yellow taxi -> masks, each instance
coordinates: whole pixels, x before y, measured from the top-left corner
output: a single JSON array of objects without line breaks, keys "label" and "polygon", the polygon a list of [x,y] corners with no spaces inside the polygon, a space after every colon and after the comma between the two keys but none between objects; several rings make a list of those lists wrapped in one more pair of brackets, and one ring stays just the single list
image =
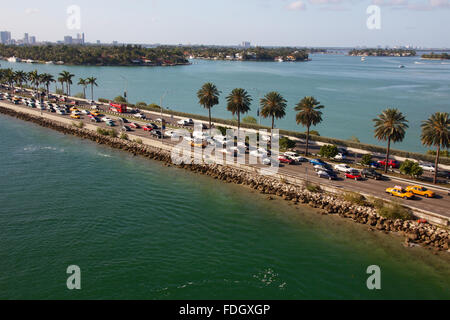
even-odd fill
[{"label": "yellow taxi", "polygon": [[101,114],[97,111],[92,111],[91,114],[96,117],[100,116]]},{"label": "yellow taxi", "polygon": [[427,198],[432,198],[436,195],[435,194],[433,191],[429,190],[424,187],[417,185],[413,185],[415,186],[408,186],[406,187],[406,191],[408,191],[414,194],[424,196]]},{"label": "yellow taxi", "polygon": [[197,141],[192,141],[191,144],[192,147],[206,148],[207,146],[207,142],[205,141],[199,140],[195,140]]},{"label": "yellow taxi", "polygon": [[412,192],[405,190],[400,186],[395,186],[392,188],[388,188],[386,189],[386,193],[388,193],[392,195],[393,196],[399,197],[405,199],[410,199],[414,198],[414,194]]},{"label": "yellow taxi", "polygon": [[71,107],[70,110],[71,112],[78,111],[80,110],[76,107]]},{"label": "yellow taxi", "polygon": [[80,119],[80,116],[77,114],[72,114],[69,116],[73,119]]}]

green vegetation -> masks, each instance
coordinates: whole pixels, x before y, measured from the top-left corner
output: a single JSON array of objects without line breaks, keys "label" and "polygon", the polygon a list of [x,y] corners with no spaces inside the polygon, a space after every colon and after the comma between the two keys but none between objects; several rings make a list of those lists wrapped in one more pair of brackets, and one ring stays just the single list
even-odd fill
[{"label": "green vegetation", "polygon": [[333,145],[324,145],[320,147],[319,155],[322,157],[330,158],[334,158],[338,153],[338,149],[337,146]]},{"label": "green vegetation", "polygon": [[143,143],[142,139],[138,138],[134,140],[136,141],[135,142],[139,144],[142,144]]},{"label": "green vegetation", "polygon": [[346,201],[350,202],[350,203],[362,206],[366,206],[370,205],[370,204],[364,196],[360,194],[353,192],[348,192],[343,195],[343,199]]},{"label": "green vegetation", "polygon": [[244,114],[249,112],[252,99],[250,95],[247,92],[247,91],[241,88],[237,88],[232,90],[232,91],[227,97],[227,110],[230,111],[233,115],[237,115],[238,126],[238,130],[240,130],[240,116],[242,112]]},{"label": "green vegetation", "polygon": [[119,103],[127,103],[126,97],[125,99],[123,96],[118,96],[114,98],[114,102]]},{"label": "green vegetation", "polygon": [[272,91],[265,95],[260,101],[261,110],[260,112],[262,117],[267,118],[272,118],[271,127],[271,132],[273,132],[274,126],[274,122],[275,118],[279,119],[283,118],[286,114],[285,110],[287,105],[287,100],[282,97],[278,92]]},{"label": "green vegetation", "polygon": [[76,94],[75,95],[74,97],[82,99],[83,99],[87,98],[84,96],[86,95],[81,92]]},{"label": "green vegetation", "polygon": [[258,123],[257,119],[251,116],[247,116],[242,119],[242,123],[249,124],[256,124]]},{"label": "green vegetation", "polygon": [[360,140],[355,136],[353,136],[349,138],[348,141],[350,141],[360,143]]},{"label": "green vegetation", "polygon": [[308,155],[308,151],[310,134],[310,129],[311,125],[315,125],[319,124],[322,120],[322,112],[319,110],[324,108],[324,106],[319,104],[321,103],[313,97],[309,96],[303,98],[296,106],[293,110],[298,111],[296,116],[296,120],[297,124],[300,124],[307,127],[306,140],[306,149],[305,154]]},{"label": "green vegetation", "polygon": [[125,133],[121,133],[119,137],[121,138],[119,139],[128,140],[128,135]]},{"label": "green vegetation", "polygon": [[114,129],[109,129],[97,128],[97,133],[98,133],[105,136],[109,136],[114,138],[118,136],[118,134],[116,130]]},{"label": "green vegetation", "polygon": [[[434,146],[437,148],[435,162],[435,168],[438,169],[439,160],[441,147],[448,149],[450,145],[450,120],[449,113],[437,112],[427,120],[422,122],[421,129],[422,127],[421,142],[426,146]],[[438,170],[435,170],[433,181],[435,185],[437,181],[437,176]]]},{"label": "green vegetation", "polygon": [[380,216],[390,219],[412,220],[414,218],[410,211],[397,202],[392,202],[394,203],[383,204],[383,206],[378,209],[378,212]]},{"label": "green vegetation", "polygon": [[296,144],[295,141],[292,140],[287,137],[281,137],[279,140],[279,147],[281,151],[285,151],[289,149],[295,148]]},{"label": "green vegetation", "polygon": [[318,193],[322,192],[322,190],[319,185],[311,184],[313,183],[306,182],[305,184],[305,188],[309,191],[314,193]]},{"label": "green vegetation", "polygon": [[[441,157],[450,157],[450,153],[449,150],[442,150],[439,152],[440,156]],[[427,154],[436,156],[437,154],[438,153],[434,150],[429,150],[428,149]]]},{"label": "green vegetation", "polygon": [[94,65],[99,66],[110,65],[117,66],[146,65],[153,66],[168,65],[187,64],[188,62],[184,55],[183,48],[162,46],[157,48],[145,48],[139,45],[107,46],[46,45],[44,46],[12,46],[0,45],[0,56],[6,57],[10,57],[14,56],[23,59],[29,59],[41,62],[52,61],[57,62],[61,61],[66,64],[77,65]]},{"label": "green vegetation", "polygon": [[414,50],[402,49],[384,49],[376,48],[378,49],[371,48],[367,48],[369,49],[354,49],[349,52],[349,55],[354,56],[390,56],[405,57],[416,56],[416,51]]},{"label": "green vegetation", "polygon": [[147,107],[147,103],[143,102],[138,102],[134,105],[138,108],[143,109],[146,107]]},{"label": "green vegetation", "polygon": [[211,108],[218,104],[219,104],[219,98],[220,92],[217,88],[213,83],[207,82],[209,83],[206,83],[201,87],[197,93],[198,100],[200,105],[201,105],[206,109],[208,110],[209,116],[209,128],[211,128]]},{"label": "green vegetation", "polygon": [[423,53],[422,58],[427,59],[434,59],[449,60],[450,58],[450,54],[446,53],[442,53],[438,54],[433,52],[429,54],[424,54]]},{"label": "green vegetation", "polygon": [[361,159],[361,164],[365,166],[371,165],[370,164],[372,160],[372,155],[370,154],[364,154]]},{"label": "green vegetation", "polygon": [[72,122],[72,125],[76,127],[81,129],[82,128],[84,127],[84,123],[80,121],[74,122],[76,121]]},{"label": "green vegetation", "polygon": [[397,109],[386,109],[376,118],[372,120],[375,122],[375,137],[379,140],[386,141],[388,142],[385,162],[385,167],[384,172],[387,173],[388,162],[389,158],[391,141],[395,143],[396,142],[400,142],[404,139],[408,126],[407,121],[403,114]]},{"label": "green vegetation", "polygon": [[403,174],[408,175],[414,178],[416,178],[422,175],[423,174],[423,170],[418,163],[410,160],[406,160],[401,164],[400,168],[400,172]]}]

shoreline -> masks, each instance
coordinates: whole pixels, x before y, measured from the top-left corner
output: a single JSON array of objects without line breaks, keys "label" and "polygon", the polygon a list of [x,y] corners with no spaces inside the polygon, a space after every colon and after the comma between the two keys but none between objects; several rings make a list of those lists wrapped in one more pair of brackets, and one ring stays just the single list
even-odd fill
[{"label": "shoreline", "polygon": [[376,230],[387,233],[398,233],[405,236],[405,247],[420,245],[436,251],[449,251],[450,235],[448,230],[429,224],[424,225],[410,220],[392,220],[379,216],[375,209],[371,207],[358,205],[349,202],[330,192],[312,192],[307,190],[305,185],[301,187],[273,177],[268,177],[244,168],[213,164],[194,164],[193,162],[176,165],[172,163],[170,149],[142,144],[132,141],[109,137],[100,134],[89,129],[79,128],[41,116],[37,116],[0,106],[0,113],[25,121],[31,122],[47,128],[55,130],[64,134],[69,134],[117,149],[129,152],[133,154],[160,161],[166,166],[173,166],[212,177],[225,182],[245,186],[267,196],[269,200],[277,197],[295,204],[307,205],[318,210],[318,214],[334,214],[361,224],[368,225],[370,231]]}]

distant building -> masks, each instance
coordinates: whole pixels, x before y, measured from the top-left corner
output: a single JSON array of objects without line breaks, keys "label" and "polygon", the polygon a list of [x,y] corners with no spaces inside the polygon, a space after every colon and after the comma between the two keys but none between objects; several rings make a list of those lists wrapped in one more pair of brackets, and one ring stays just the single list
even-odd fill
[{"label": "distant building", "polygon": [[251,44],[251,43],[247,41],[243,41],[245,42],[242,42],[241,46],[244,48],[250,48]]},{"label": "distant building", "polygon": [[11,42],[11,32],[7,31],[4,31],[0,32],[0,40],[1,44],[10,44]]},{"label": "distant building", "polygon": [[34,45],[36,44],[36,37],[35,36],[31,36],[29,39],[29,44]]},{"label": "distant building", "polygon": [[118,41],[113,41],[112,44],[114,45],[118,45]]},{"label": "distant building", "polygon": [[23,44],[29,44],[29,35],[30,34],[26,33],[25,32],[23,40]]},{"label": "distant building", "polygon": [[72,36],[65,36],[64,39],[64,44],[69,45],[73,43],[73,39]]},{"label": "distant building", "polygon": [[98,40],[96,41],[97,45],[100,45],[102,43],[100,42],[102,41]]}]

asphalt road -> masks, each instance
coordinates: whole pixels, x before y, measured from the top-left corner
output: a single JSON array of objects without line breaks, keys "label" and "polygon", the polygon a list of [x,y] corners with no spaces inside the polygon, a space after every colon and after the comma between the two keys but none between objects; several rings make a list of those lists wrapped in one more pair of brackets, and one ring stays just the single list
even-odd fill
[{"label": "asphalt road", "polygon": [[[408,184],[392,181],[387,177],[382,181],[368,180],[364,180],[358,181],[346,179],[342,173],[338,173],[338,180],[329,180],[318,177],[312,165],[308,163],[303,163],[294,165],[281,165],[278,173],[285,174],[304,179],[307,177],[308,181],[325,184],[335,187],[376,196],[386,199],[392,199],[393,197],[385,193],[385,189],[397,185],[405,187]],[[432,190],[436,192],[436,198],[425,198],[417,195],[414,200],[406,200],[397,198],[400,203],[446,216],[450,217],[450,195],[443,191]],[[142,129],[136,129],[129,133],[138,136],[153,139],[161,141],[162,140],[153,137]],[[96,125],[103,128],[112,129],[103,122],[94,123],[86,116],[82,114],[80,121]],[[173,117],[164,117],[168,125],[175,125],[179,118]],[[179,142],[166,137],[162,141],[170,145],[175,145]],[[115,116],[108,114],[106,115],[115,121],[119,125],[114,128],[120,132],[120,123]],[[70,115],[60,115],[52,113],[53,116],[68,118]],[[161,116],[151,114],[150,117],[153,121]],[[143,125],[147,122],[136,120],[132,121]],[[89,106],[79,106],[80,109],[84,108],[91,110]],[[252,166],[259,167],[265,167],[261,164]],[[42,113],[51,113],[47,110]],[[173,130],[171,127],[166,130]],[[4,100],[1,102],[9,102]],[[23,105],[18,105],[24,107]]]}]

